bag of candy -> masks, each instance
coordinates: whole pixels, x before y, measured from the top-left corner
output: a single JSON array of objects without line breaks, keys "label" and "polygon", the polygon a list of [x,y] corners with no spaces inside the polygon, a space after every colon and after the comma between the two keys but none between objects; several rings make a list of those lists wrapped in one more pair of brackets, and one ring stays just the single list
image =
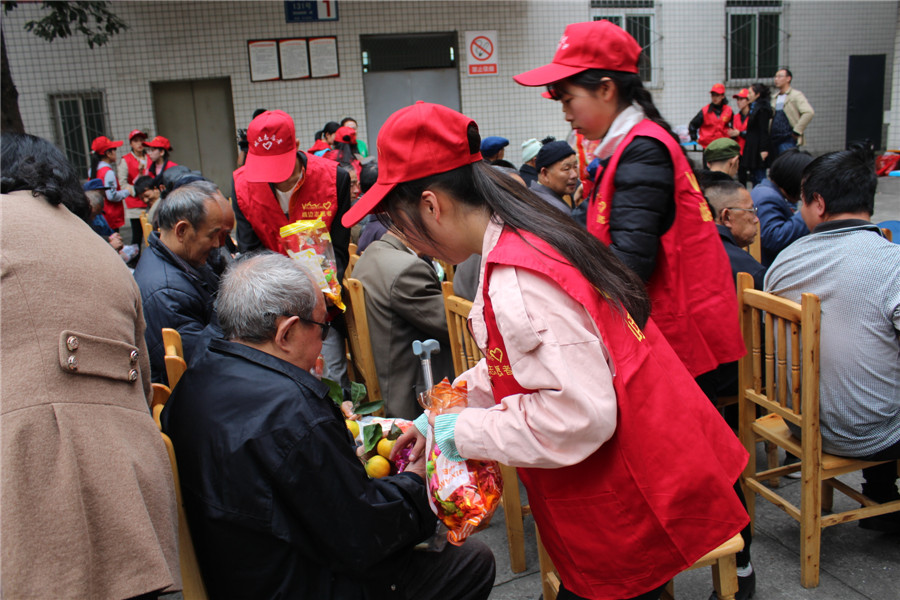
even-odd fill
[{"label": "bag of candy", "polygon": [[337,277],[336,263],[330,234],[326,225],[320,218],[313,220],[300,220],[280,228],[281,244],[289,257],[299,262],[312,273],[314,280],[325,296],[331,300],[333,304],[341,310],[345,310],[341,297],[341,287]]},{"label": "bag of candy", "polygon": [[[429,427],[427,442],[428,451],[426,469],[430,505],[438,517],[448,528],[447,539],[451,544],[460,545],[468,536],[490,520],[499,503],[502,491],[502,476],[497,462],[471,459],[460,462],[451,461],[442,455],[440,449],[433,441],[433,429]],[[460,387],[453,386],[446,378],[433,387],[429,395],[429,409],[435,414],[440,414],[449,407],[467,406],[467,389],[464,382]]]}]

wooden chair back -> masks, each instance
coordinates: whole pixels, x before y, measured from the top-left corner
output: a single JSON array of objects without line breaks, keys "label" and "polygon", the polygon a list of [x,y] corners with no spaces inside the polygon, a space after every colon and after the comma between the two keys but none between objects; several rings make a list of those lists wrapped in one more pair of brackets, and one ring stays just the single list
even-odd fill
[{"label": "wooden chair back", "polygon": [[475,366],[483,356],[468,329],[467,319],[473,303],[466,299],[454,294],[452,282],[442,282],[442,288],[452,357],[455,374],[457,377],[467,370]]},{"label": "wooden chair back", "polygon": [[747,250],[751,255],[757,262],[761,262],[761,226],[759,221],[757,219],[756,230],[756,235],[753,241],[747,249]]},{"label": "wooden chair back", "polygon": [[352,276],[352,272],[355,267],[355,265],[360,257],[360,255],[353,253],[349,254],[348,264],[344,273],[344,277],[347,278]]},{"label": "wooden chair back", "polygon": [[176,356],[184,358],[182,342],[180,334],[177,330],[170,328],[162,328],[162,338],[166,356]]},{"label": "wooden chair back", "polygon": [[[742,478],[751,519],[755,514],[755,493],[775,504],[800,523],[801,584],[808,588],[818,586],[821,530],[826,527],[900,509],[900,500],[878,504],[835,478],[841,475],[879,464],[823,453],[819,417],[820,367],[819,358],[821,310],[819,297],[810,293],[801,294],[801,304],[753,289],[753,278],[745,272],[738,275],[738,294],[742,332],[748,352],[740,361],[739,383],[740,439],[751,455]],[[756,442],[757,436],[800,458],[800,463],[756,471]],[[765,487],[765,482],[798,470],[801,472],[801,494],[799,507],[778,491]],[[822,516],[822,512],[831,510],[835,488],[865,507]],[[792,435],[788,422],[801,430],[801,439]],[[765,416],[757,418],[757,407],[762,407]]]},{"label": "wooden chair back", "polygon": [[184,355],[181,337],[177,330],[169,328],[162,328],[162,338],[165,351],[164,358],[169,389],[174,389],[187,367]]},{"label": "wooden chair back", "polygon": [[350,257],[357,255],[358,255],[358,245],[352,242],[348,244],[348,250]]},{"label": "wooden chair back", "polygon": [[436,259],[443,269],[445,273],[445,277],[444,281],[452,283],[454,278],[455,270],[455,265],[445,261],[438,259]]},{"label": "wooden chair back", "polygon": [[[473,302],[453,294],[453,283],[448,281],[442,283],[442,289],[454,368],[457,377],[467,370],[475,366],[483,357],[468,328],[467,321]],[[515,573],[526,571],[524,524],[524,517],[530,513],[530,505],[522,505],[516,468],[501,464],[500,468],[504,483],[501,500],[503,504],[506,522],[511,570]]]},{"label": "wooden chair back", "polygon": [[140,215],[139,219],[141,224],[143,235],[143,246],[147,247],[149,243],[149,238],[152,231],[152,225],[149,219],[148,214],[145,210]]},{"label": "wooden chair back", "polygon": [[368,402],[382,401],[382,396],[376,370],[366,312],[364,287],[359,280],[345,277],[343,285],[343,299],[347,309],[344,315],[347,327],[352,369],[357,376],[362,378],[361,382],[366,386]]},{"label": "wooden chair back", "polygon": [[887,240],[893,242],[893,233],[891,229],[887,228],[881,228],[881,231]]},{"label": "wooden chair back", "polygon": [[161,413],[170,396],[171,392],[169,387],[163,384],[155,383],[151,384],[152,390],[151,409],[151,413],[158,427],[162,429],[160,418]]}]

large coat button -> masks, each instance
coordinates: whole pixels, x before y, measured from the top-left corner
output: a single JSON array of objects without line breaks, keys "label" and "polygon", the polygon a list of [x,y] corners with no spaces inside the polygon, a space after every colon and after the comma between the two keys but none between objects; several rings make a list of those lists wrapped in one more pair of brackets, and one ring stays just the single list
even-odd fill
[{"label": "large coat button", "polygon": [[66,342],[67,349],[70,351],[74,351],[78,349],[79,345],[79,339],[75,336],[68,336]]},{"label": "large coat button", "polygon": [[77,359],[73,356],[69,356],[67,359],[66,364],[68,369],[72,371],[76,371],[77,369]]},{"label": "large coat button", "polygon": [[130,361],[132,365],[136,364],[138,360],[139,355],[137,350],[132,350],[130,354]]},{"label": "large coat button", "polygon": [[133,383],[133,382],[137,381],[138,377],[138,373],[136,369],[131,369],[129,373],[129,381]]}]

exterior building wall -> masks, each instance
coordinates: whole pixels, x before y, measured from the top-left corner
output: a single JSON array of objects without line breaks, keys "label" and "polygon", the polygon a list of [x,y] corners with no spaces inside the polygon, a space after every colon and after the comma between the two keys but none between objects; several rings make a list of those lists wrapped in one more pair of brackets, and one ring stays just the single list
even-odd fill
[{"label": "exterior building wall", "polygon": [[[366,128],[359,35],[457,31],[462,111],[477,121],[483,135],[501,135],[511,140],[506,159],[518,164],[522,140],[553,135],[562,140],[569,132],[558,104],[540,97],[541,89],[523,88],[511,81],[513,75],[550,61],[566,24],[591,18],[589,0],[399,1],[339,0],[339,22],[285,23],[282,1],[155,2],[118,1],[111,7],[130,27],[105,46],[90,50],[82,37],[46,42],[23,30],[23,24],[40,16],[39,6],[23,3],[3,19],[8,55],[26,131],[61,143],[49,98],[54,93],[100,90],[104,93],[108,134],[112,139],[123,139],[136,127],[157,135],[152,105],[151,82],[230,77],[236,126],[243,129],[257,107],[285,110],[294,117],[302,149],[312,144],[314,132],[328,121],[352,115],[360,123],[360,135],[374,151],[375,134]],[[848,55],[887,53],[886,110],[892,110],[895,127],[889,133],[892,146],[900,146],[900,90],[896,76],[900,45],[897,1],[869,0],[854,2],[785,0],[783,11],[783,61],[793,70],[796,87],[806,94],[817,113],[808,130],[808,150],[817,153],[844,147]],[[726,79],[726,12],[724,0],[657,0],[653,11],[657,33],[654,85],[650,88],[663,116],[674,126],[685,125],[708,100],[709,87]],[[340,78],[251,83],[246,40],[337,35]],[[498,30],[499,76],[467,77],[464,39],[467,30]],[[741,86],[725,81],[729,97]]]},{"label": "exterior building wall", "polygon": [[891,92],[890,115],[890,124],[888,128],[887,147],[889,149],[900,150],[900,11],[898,11],[897,20],[895,26],[895,37],[892,76],[892,84],[889,88]]}]

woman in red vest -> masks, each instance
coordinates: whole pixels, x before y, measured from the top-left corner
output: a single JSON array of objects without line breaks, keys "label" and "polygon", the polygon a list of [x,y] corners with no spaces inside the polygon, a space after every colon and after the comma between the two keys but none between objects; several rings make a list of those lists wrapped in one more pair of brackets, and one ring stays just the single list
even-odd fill
[{"label": "woman in red vest", "polygon": [[728,137],[728,129],[731,125],[733,114],[732,110],[727,104],[725,85],[718,83],[713,85],[710,91],[711,101],[699,111],[689,124],[689,132],[692,140],[697,141],[704,149],[714,140],[723,137]]},{"label": "woman in red vest", "polygon": [[150,161],[148,169],[148,174],[158,179],[166,169],[179,165],[169,159],[170,153],[173,149],[168,139],[158,135],[150,141],[143,142]]},{"label": "woman in red vest", "polygon": [[123,201],[128,195],[127,191],[120,189],[117,179],[115,168],[117,157],[117,148],[123,145],[123,141],[113,141],[105,136],[99,136],[92,141],[91,148],[91,165],[89,173],[89,177],[102,180],[106,189],[105,194],[103,214],[112,230],[116,231],[125,224],[125,213]]},{"label": "woman in red vest", "polygon": [[149,207],[144,201],[135,194],[133,184],[138,177],[147,174],[149,160],[145,152],[144,143],[147,138],[147,134],[136,128],[129,135],[130,152],[124,155],[118,166],[117,174],[120,187],[128,192],[129,196],[125,198],[125,218],[130,221],[132,232],[132,243],[141,248],[143,240],[143,230],[140,220],[141,213],[147,211]]},{"label": "woman in red vest", "polygon": [[739,180],[742,184],[746,184],[748,179],[748,171],[745,160],[744,153],[750,110],[749,89],[743,88],[737,93],[733,95],[738,107],[738,111],[734,113],[731,125],[727,132],[729,136],[737,141],[740,147],[741,155],[738,173]]},{"label": "woman in red vest", "polygon": [[[486,358],[458,378],[467,382],[469,407],[435,418],[436,442],[450,459],[494,459],[518,468],[545,546],[559,571],[564,589],[558,598],[657,598],[666,581],[746,526],[749,519],[731,488],[746,462],[746,452],[696,385],[648,316],[650,307],[641,281],[598,240],[539,197],[483,162],[477,125],[467,117],[443,106],[420,102],[392,114],[380,130],[378,142],[379,179],[341,220],[348,228],[369,212],[383,212],[417,251],[456,264],[477,253],[483,256],[481,282],[469,319],[473,334]],[[422,436],[412,427],[396,445],[397,449],[414,443],[413,454],[422,453]],[[673,397],[680,398],[677,410],[671,408]]]},{"label": "woman in red vest", "polygon": [[[513,77],[521,86],[546,86],[551,96],[562,103],[566,119],[579,134],[600,142],[594,153],[601,161],[587,209],[587,228],[645,282],[652,307],[652,318],[685,366],[710,399],[717,397],[717,366],[739,359],[745,351],[739,327],[737,304],[730,264],[713,222],[713,217],[676,135],[660,114],[637,73],[641,46],[625,31],[607,20],[568,25],[551,64]],[[755,585],[747,550],[738,559],[742,599],[750,595]],[[749,528],[744,543],[749,547]],[[715,86],[713,93],[725,91]]]}]

